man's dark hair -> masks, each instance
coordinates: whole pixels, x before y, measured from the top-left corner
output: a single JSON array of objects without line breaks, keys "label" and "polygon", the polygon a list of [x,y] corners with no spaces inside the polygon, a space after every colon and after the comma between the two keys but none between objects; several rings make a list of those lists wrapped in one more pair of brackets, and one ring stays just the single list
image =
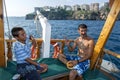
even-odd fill
[{"label": "man's dark hair", "polygon": [[78,26],[78,30],[81,28],[87,28],[87,25],[83,24],[81,24]]},{"label": "man's dark hair", "polygon": [[13,37],[18,37],[19,33],[18,32],[25,29],[21,28],[22,27],[15,27],[13,28],[12,28],[11,32]]}]

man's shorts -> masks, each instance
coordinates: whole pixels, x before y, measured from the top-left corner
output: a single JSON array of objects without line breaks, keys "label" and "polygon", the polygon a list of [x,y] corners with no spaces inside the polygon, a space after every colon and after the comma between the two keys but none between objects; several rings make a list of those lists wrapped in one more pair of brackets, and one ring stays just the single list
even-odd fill
[{"label": "man's shorts", "polygon": [[38,74],[36,66],[33,65],[28,63],[20,63],[22,64],[17,64],[17,71],[21,76],[23,79],[24,80],[41,80],[40,75]]},{"label": "man's shorts", "polygon": [[[74,70],[77,70],[78,75],[81,75],[89,68],[90,64],[90,60],[86,60],[82,62],[80,62],[73,67]],[[78,56],[74,56],[66,55],[66,59],[69,60],[79,60],[82,59]]]}]

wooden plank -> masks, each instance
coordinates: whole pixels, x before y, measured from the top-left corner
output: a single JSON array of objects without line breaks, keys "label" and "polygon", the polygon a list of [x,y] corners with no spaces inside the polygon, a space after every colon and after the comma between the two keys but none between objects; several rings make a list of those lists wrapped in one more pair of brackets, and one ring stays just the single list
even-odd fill
[{"label": "wooden plank", "polygon": [[[41,79],[43,80],[61,80],[60,78],[65,78],[69,76],[69,72],[64,72],[66,73],[63,73],[51,76],[44,78]],[[67,80],[65,79],[61,79],[63,80]]]},{"label": "wooden plank", "polygon": [[120,54],[118,53],[116,53],[106,49],[103,49],[103,51],[107,54],[108,54],[120,59]]},{"label": "wooden plank", "polygon": [[97,42],[95,46],[93,55],[91,59],[91,63],[90,68],[93,69],[98,58],[103,49],[103,48],[106,43],[106,41],[107,41],[110,34],[114,25],[116,19],[119,13],[120,9],[120,0],[115,0],[112,6],[110,13],[108,15],[107,19],[101,32]]},{"label": "wooden plank", "polygon": [[109,0],[109,4],[110,8],[112,7],[114,0]]},{"label": "wooden plank", "polygon": [[5,60],[5,51],[4,46],[5,48],[4,43],[4,29],[3,16],[3,3],[2,5],[3,1],[1,0],[0,1],[0,65],[1,67],[5,67],[5,63],[6,65]]}]

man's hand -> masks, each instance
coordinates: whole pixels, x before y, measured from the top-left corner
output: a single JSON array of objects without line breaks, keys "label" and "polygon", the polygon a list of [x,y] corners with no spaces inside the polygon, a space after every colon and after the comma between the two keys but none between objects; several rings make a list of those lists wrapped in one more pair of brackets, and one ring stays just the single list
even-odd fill
[{"label": "man's hand", "polygon": [[34,38],[31,34],[29,37],[30,40],[34,40]]},{"label": "man's hand", "polygon": [[74,66],[79,63],[78,62],[77,60],[72,60],[74,61],[71,61]]},{"label": "man's hand", "polygon": [[39,63],[36,67],[38,71],[39,70],[43,71],[44,70],[40,65]]},{"label": "man's hand", "polygon": [[34,37],[31,35],[29,37],[32,42],[33,46],[36,47],[37,47],[36,41]]},{"label": "man's hand", "polygon": [[70,45],[70,41],[68,40],[66,40],[65,43],[68,47]]},{"label": "man's hand", "polygon": [[76,60],[70,60],[72,61],[68,61],[67,64],[66,64],[68,69],[73,69],[73,68],[77,63],[78,65],[78,61]]},{"label": "man's hand", "polygon": [[47,71],[48,69],[48,65],[46,64],[38,64],[36,67],[38,72],[41,73],[43,73]]}]

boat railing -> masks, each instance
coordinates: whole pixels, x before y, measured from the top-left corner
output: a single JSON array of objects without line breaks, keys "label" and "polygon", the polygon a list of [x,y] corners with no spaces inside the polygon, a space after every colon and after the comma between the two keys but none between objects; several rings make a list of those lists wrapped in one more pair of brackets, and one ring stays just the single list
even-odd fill
[{"label": "boat railing", "polygon": [[120,59],[120,54],[109,50],[107,49],[102,50],[104,51],[104,53],[108,54]]},{"label": "boat railing", "polygon": [[[97,68],[100,68],[102,61],[103,58],[105,54],[108,54],[115,57],[116,58],[120,59],[120,54],[116,53],[106,49],[103,49],[103,51],[99,57],[96,63]],[[16,40],[11,40],[7,39],[5,40],[7,44],[7,56],[8,60],[12,60],[12,43]],[[61,44],[59,44],[60,46],[61,53],[64,53],[65,41],[64,39],[51,39],[51,44],[53,43],[57,43],[57,42]],[[42,38],[36,38],[36,41],[38,46],[37,50],[38,49],[37,55],[39,59],[41,52],[40,54],[41,50],[40,52],[42,46],[41,46],[43,41]],[[69,41],[74,41],[72,39]],[[93,56],[94,56],[94,55],[93,54]]]},{"label": "boat railing", "polygon": [[103,52],[105,53],[103,53],[105,57],[105,61],[101,56],[102,63],[101,64],[101,69],[103,69],[103,70],[108,72],[115,76],[117,79],[120,79],[120,61],[119,63],[120,58],[120,54],[109,50],[107,49],[103,49]]},{"label": "boat railing", "polygon": [[108,60],[111,62],[110,60],[113,60],[109,58],[111,57],[110,56],[114,57],[114,59],[120,59],[120,54],[109,50],[107,49],[103,49],[103,50],[96,63],[96,67],[99,68],[101,67],[101,65],[104,55],[108,55],[109,59]]},{"label": "boat railing", "polygon": [[[7,49],[7,56],[8,60],[12,60],[12,43],[16,40],[14,39],[11,40],[7,39],[5,41],[7,45],[6,47]],[[64,39],[51,39],[51,44],[54,43],[58,43],[56,42],[61,43],[59,44],[60,46],[61,53],[64,53],[63,49],[64,51],[65,41]],[[37,55],[39,59],[41,52],[40,54],[41,51],[40,50],[42,46],[42,42],[43,42],[42,38],[36,38],[36,42],[38,47],[37,50],[38,48]],[[69,40],[72,41],[74,40]]]},{"label": "boat railing", "polygon": [[[10,39],[5,39],[7,51],[6,49],[7,56],[6,54],[7,58],[7,60],[12,60],[12,55],[13,57],[12,50],[12,46],[13,42],[17,41],[15,39],[9,40]],[[37,40],[36,38],[37,48],[38,46],[37,50],[38,48],[37,57],[41,56],[40,55],[40,48],[42,44],[42,39],[38,38]]]}]

